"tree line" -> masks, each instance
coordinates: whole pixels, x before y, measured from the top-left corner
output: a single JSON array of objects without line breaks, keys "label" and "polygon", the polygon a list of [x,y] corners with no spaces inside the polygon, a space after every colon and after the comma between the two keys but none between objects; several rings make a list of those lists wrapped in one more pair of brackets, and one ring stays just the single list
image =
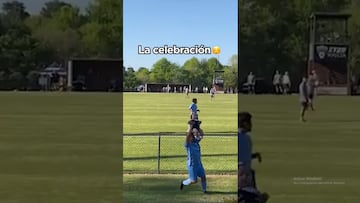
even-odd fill
[{"label": "tree line", "polygon": [[36,81],[38,77],[37,72],[53,62],[64,64],[70,58],[120,58],[122,54],[122,0],[95,0],[87,6],[85,13],[80,10],[81,9],[69,3],[57,0],[51,0],[44,4],[39,14],[30,14],[23,3],[18,1],[9,1],[2,4],[2,9],[0,13],[0,89],[8,89],[21,88],[25,89]]},{"label": "tree line", "polygon": [[127,90],[133,90],[139,85],[147,83],[164,83],[191,84],[195,88],[210,87],[213,82],[213,79],[215,71],[224,71],[223,78],[225,82],[225,88],[237,88],[238,82],[238,55],[233,55],[229,60],[229,65],[224,65],[219,62],[217,58],[201,59],[194,57],[186,61],[181,65],[171,62],[167,58],[163,58],[154,63],[151,68],[141,67],[137,70],[132,67],[124,68],[124,88]]},{"label": "tree line", "polygon": [[276,69],[282,72],[289,71],[294,83],[297,83],[306,70],[308,57],[309,41],[309,31],[310,15],[314,12],[335,12],[352,14],[349,25],[351,37],[351,66],[355,74],[360,72],[360,38],[358,37],[360,33],[360,5],[359,1],[343,0],[289,0],[285,1],[271,0],[239,0],[239,20],[240,31],[239,35],[240,61],[240,80],[244,81],[248,73],[252,71],[253,73],[262,77],[270,83]]}]

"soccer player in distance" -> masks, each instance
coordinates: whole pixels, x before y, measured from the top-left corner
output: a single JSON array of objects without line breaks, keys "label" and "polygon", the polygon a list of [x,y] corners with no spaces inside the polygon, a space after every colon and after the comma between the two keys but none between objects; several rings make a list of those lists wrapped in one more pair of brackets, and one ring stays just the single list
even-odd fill
[{"label": "soccer player in distance", "polygon": [[306,121],[304,117],[305,117],[305,112],[307,111],[309,102],[309,96],[308,91],[307,78],[303,76],[302,81],[299,86],[299,98],[301,106],[300,116],[300,120],[304,122]]},{"label": "soccer player in distance", "polygon": [[278,70],[277,69],[273,77],[273,84],[275,91],[276,94],[280,94],[281,92],[281,85],[280,81],[281,83],[280,79],[281,81],[281,76]]},{"label": "soccer player in distance", "polygon": [[238,133],[238,193],[239,199],[247,197],[248,198],[250,197],[254,199],[258,200],[259,203],[264,203],[269,199],[269,195],[266,193],[262,193],[257,189],[255,179],[255,173],[251,166],[252,160],[256,158],[261,162],[261,154],[257,152],[252,154],[252,141],[249,133],[251,132],[252,128],[252,115],[247,112],[238,112],[238,124],[239,128]]},{"label": "soccer player in distance", "polygon": [[255,94],[255,87],[256,83],[255,76],[253,73],[254,72],[250,72],[247,78],[247,83],[249,91],[249,94]]},{"label": "soccer player in distance", "polygon": [[[180,190],[182,190],[184,186],[186,186],[197,183],[197,180],[199,176],[201,178],[201,182],[202,192],[207,193],[206,187],[207,188],[205,171],[202,164],[201,159],[201,151],[199,143],[201,139],[204,134],[201,131],[201,136],[199,136],[200,131],[196,128],[193,128],[193,126],[191,126],[189,131],[187,132],[185,142],[185,146],[184,144],[187,154],[187,161],[188,179],[181,181],[180,186]],[[190,120],[188,124],[191,124]]]},{"label": "soccer player in distance", "polygon": [[318,77],[315,71],[316,70],[312,70],[312,72],[310,74],[307,82],[308,94],[309,101],[309,105],[312,111],[314,111],[314,104],[313,106],[314,100],[316,87],[318,86]]},{"label": "soccer player in distance", "polygon": [[210,90],[211,102],[213,98],[214,98],[216,90],[215,87],[212,87]]},{"label": "soccer player in distance", "polygon": [[190,103],[188,110],[189,108],[190,114],[190,119],[193,119],[194,115],[197,115],[198,110],[199,111],[197,107],[197,99],[195,98],[193,98],[192,101],[191,105]]},{"label": "soccer player in distance", "polygon": [[189,88],[187,86],[185,89],[185,93],[187,98],[189,97]]},{"label": "soccer player in distance", "polygon": [[287,70],[282,77],[282,83],[284,92],[283,93],[285,94],[289,94],[291,86],[291,81]]}]

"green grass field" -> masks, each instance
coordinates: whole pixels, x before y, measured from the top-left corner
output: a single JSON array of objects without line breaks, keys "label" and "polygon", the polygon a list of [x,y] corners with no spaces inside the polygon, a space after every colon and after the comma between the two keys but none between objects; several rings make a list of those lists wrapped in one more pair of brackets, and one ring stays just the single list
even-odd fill
[{"label": "green grass field", "polygon": [[[250,111],[254,116],[254,124],[253,137],[255,150],[261,152],[263,156],[263,163],[254,162],[254,167],[257,172],[257,181],[259,189],[271,193],[270,203],[301,203],[305,202],[318,203],[339,202],[356,203],[360,201],[356,191],[360,184],[360,176],[357,172],[360,167],[359,147],[360,111],[360,97],[350,97],[322,96],[317,98],[316,104],[317,110],[307,114],[308,122],[302,124],[299,120],[299,108],[297,96],[250,96],[240,95],[239,100],[240,110]],[[191,202],[187,194],[179,193],[176,189],[178,180],[178,176],[162,176],[150,178],[145,175],[124,175],[126,192],[125,197],[139,203],[143,200],[170,202]],[[223,202],[222,198],[231,197],[225,194],[220,197],[209,196],[213,199],[204,200],[202,195],[196,193],[196,186],[194,196],[192,193],[193,202]],[[234,180],[226,179],[221,181],[229,185],[225,190],[231,194]],[[181,97],[173,101],[180,107],[186,106]],[[201,110],[208,104],[206,96],[199,103]],[[201,120],[207,120],[203,126],[212,120],[204,116],[205,112],[201,111]],[[136,196],[134,185],[138,185],[141,195]],[[215,185],[219,178],[215,176],[212,181]],[[147,115],[156,114],[157,109],[150,105],[155,112]],[[134,116],[136,114],[126,114],[125,110],[124,118],[130,115]],[[172,131],[184,130],[180,125],[177,129]],[[217,101],[221,101],[221,96],[217,94]],[[210,130],[216,131],[214,123]],[[171,98],[161,98],[168,102]],[[149,132],[156,132],[161,130],[154,129]],[[180,122],[174,121],[175,127]],[[208,131],[211,126],[206,126]],[[206,108],[211,112],[212,108]],[[137,96],[132,95],[128,98]],[[184,121],[186,121],[186,112]]]},{"label": "green grass field", "polygon": [[360,176],[359,172],[360,164],[360,150],[359,146],[360,140],[360,97],[321,96],[316,99],[316,112],[309,112],[307,116],[308,122],[302,124],[299,120],[299,111],[298,98],[294,96],[240,96],[239,100],[240,110],[250,111],[254,117],[253,141],[255,150],[261,152],[263,156],[263,162],[252,164],[257,172],[257,182],[260,189],[270,193],[271,199],[270,203],[302,203],[306,202],[317,203],[341,202],[352,203],[360,203],[360,197],[357,192],[360,187]]},{"label": "green grass field", "polygon": [[[184,191],[179,190],[179,181],[187,178],[186,165],[186,153],[183,146],[185,133],[189,116],[188,108],[193,97],[198,97],[199,116],[202,121],[202,127],[205,133],[224,132],[236,132],[237,126],[237,95],[217,95],[212,102],[208,94],[191,95],[188,99],[184,94],[141,94],[127,93],[124,97],[124,133],[154,133],[154,137],[144,136],[140,137],[124,136],[124,172],[144,173],[132,175],[124,174],[125,201],[130,203],[151,202],[159,202],[163,203],[172,202],[235,202],[237,195],[237,175],[210,175],[208,181],[210,195],[202,195],[200,184],[188,188]],[[201,142],[203,158],[202,158],[205,169],[208,173],[236,173],[237,167],[237,136],[231,137],[206,137]],[[175,136],[170,134],[161,138],[161,158],[161,169],[163,173],[182,173],[182,175],[172,175],[166,174],[156,175],[146,175],[145,173],[156,173],[158,132],[183,132],[183,134]]]},{"label": "green grass field", "polygon": [[[237,118],[236,120],[237,99],[236,95],[219,95],[211,102],[209,95],[204,94],[192,95],[187,99],[184,94],[127,94],[124,98],[124,132],[149,133],[154,132],[154,136],[143,136],[139,137],[129,136],[124,136],[124,171],[130,171],[152,173],[157,171],[158,137],[158,132],[181,132],[176,135],[165,133],[161,138],[161,165],[162,171],[174,173],[186,173],[186,168],[184,162],[186,155],[183,145],[185,132],[187,128],[187,122],[189,118],[188,107],[191,102],[193,96],[197,97],[199,101],[198,105],[201,112],[202,127],[205,133],[211,135],[211,132],[218,132],[229,131],[236,132]],[[236,133],[232,133],[233,137],[209,136],[201,142],[203,158],[208,172],[213,171],[220,173],[236,172],[237,168],[236,162],[237,158],[237,140]]]},{"label": "green grass field", "polygon": [[183,191],[179,191],[180,180],[186,179],[187,175],[124,175],[125,198],[124,202],[129,203],[147,202],[166,203],[170,202],[193,203],[209,203],[207,202],[216,203],[236,203],[237,194],[236,185],[233,184],[237,182],[237,176],[212,175],[208,175],[207,178],[209,194],[202,194],[200,184],[194,185],[190,187],[185,187]]},{"label": "green grass field", "polygon": [[213,101],[210,100],[210,96],[207,94],[190,94],[188,99],[185,94],[139,93],[126,93],[124,97],[124,110],[123,114],[124,124],[123,129],[124,133],[163,132],[185,132],[187,128],[187,123],[189,119],[189,112],[188,107],[191,103],[192,98],[194,97],[198,98],[198,108],[200,109],[199,118],[203,122],[202,127],[205,132],[223,132],[229,131],[234,132],[237,128],[237,99],[236,95],[216,95]]},{"label": "green grass field", "polygon": [[[147,202],[232,202],[236,197],[236,175],[208,175],[209,195],[202,195],[199,184],[186,188],[184,192],[178,190],[180,180],[186,178],[186,174],[171,175],[127,174],[121,176],[122,163],[120,158],[123,150],[124,154],[145,156],[152,151],[151,147],[142,152],[134,146],[126,144],[128,138],[124,138],[124,150],[122,146],[121,131],[121,94],[40,93],[0,92],[0,202],[19,203],[76,203],[121,202],[122,179],[126,203]],[[360,186],[360,156],[360,132],[360,97],[318,97],[316,103],[317,110],[307,114],[308,122],[304,123],[299,122],[299,108],[297,96],[241,96],[239,98],[240,110],[250,111],[254,116],[253,142],[255,150],[263,154],[263,162],[252,164],[256,168],[258,188],[271,194],[270,203],[301,203],[305,202],[318,203],[338,202],[345,203],[359,203],[360,198],[356,191]],[[188,115],[187,107],[193,95],[188,98],[180,94],[137,94],[125,93],[124,98],[124,132],[129,133],[152,132],[185,132]],[[214,101],[210,101],[209,95],[198,95],[200,114],[205,132],[228,131],[236,130],[237,97],[233,95],[217,95]],[[184,155],[181,137],[168,140],[168,151],[172,156]],[[204,153],[211,153],[219,149],[209,138],[202,140]],[[207,160],[205,155],[204,160],[205,169],[214,167],[211,160]],[[186,167],[180,156],[174,170],[178,167]],[[143,139],[143,145],[149,143]],[[234,164],[227,160],[228,165]]]},{"label": "green grass field", "polygon": [[[237,149],[236,136],[228,137],[222,137],[205,137],[201,142],[202,158],[208,174],[236,174],[237,168]],[[147,173],[157,173],[158,138],[159,137],[140,137],[124,136],[124,159],[123,166],[124,172]],[[180,136],[172,136],[161,137],[160,152],[161,161],[160,166],[161,173],[187,173],[185,164],[186,154],[183,144],[184,144],[184,135]]]},{"label": "green grass field", "polygon": [[9,203],[78,203],[121,202],[122,180],[121,171],[122,167],[121,156],[122,150],[121,127],[121,94],[106,94],[88,93],[84,94],[74,93],[40,93],[0,92],[0,158],[1,162],[0,173],[0,202]]}]

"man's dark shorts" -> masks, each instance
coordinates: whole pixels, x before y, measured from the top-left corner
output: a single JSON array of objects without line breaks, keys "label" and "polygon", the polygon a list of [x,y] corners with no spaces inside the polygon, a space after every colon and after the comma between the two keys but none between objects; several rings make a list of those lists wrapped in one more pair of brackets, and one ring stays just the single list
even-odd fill
[{"label": "man's dark shorts", "polygon": [[301,106],[305,108],[307,108],[309,103],[307,102],[301,102]]}]

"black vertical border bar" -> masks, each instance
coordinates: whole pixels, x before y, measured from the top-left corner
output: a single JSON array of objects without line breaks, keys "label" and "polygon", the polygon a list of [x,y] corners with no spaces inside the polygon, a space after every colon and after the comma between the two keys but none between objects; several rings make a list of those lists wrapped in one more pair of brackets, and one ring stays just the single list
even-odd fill
[{"label": "black vertical border bar", "polygon": [[[122,62],[121,63],[121,75],[122,75],[120,83],[120,90],[119,94],[121,95],[120,98],[119,111],[120,117],[119,126],[120,124],[119,133],[120,140],[119,147],[121,148],[119,156],[120,167],[119,174],[120,172],[119,176],[121,179],[121,188],[119,189],[121,194],[120,195],[120,202],[124,202],[124,192],[123,171],[123,148],[124,150],[123,144],[124,146],[123,137],[123,99],[124,95],[123,94],[123,81],[124,77],[123,66],[124,63],[123,58],[123,53],[121,53]],[[123,38],[123,33],[121,37]]]},{"label": "black vertical border bar", "polygon": [[238,113],[240,110],[240,105],[239,94],[241,91],[241,82],[240,78],[241,73],[240,69],[241,65],[240,62],[241,64],[240,55],[240,39],[241,41],[240,36],[240,19],[241,21],[240,16],[240,0],[238,0],[238,17],[237,21],[238,29],[238,54],[237,52],[238,56],[238,89],[237,87],[238,91]]},{"label": "black vertical border bar", "polygon": [[119,156],[119,164],[120,166],[119,175],[121,183],[121,188],[119,188],[120,194],[120,202],[124,202],[124,185],[123,178],[124,180],[123,173],[123,148],[124,150],[123,143],[123,108],[123,93],[124,73],[124,64],[123,55],[124,50],[123,46],[124,42],[123,32],[124,18],[123,19],[124,13],[124,4],[123,0],[118,0],[121,1],[121,8],[119,12],[121,12],[121,23],[120,27],[121,31],[121,43],[120,48],[121,52],[119,57],[121,58],[121,67],[119,67],[121,71],[120,88],[119,86],[120,91],[119,94],[121,95],[120,98],[119,110],[120,118],[119,124],[120,126],[119,131],[120,145],[119,147],[121,148]]},{"label": "black vertical border bar", "polygon": [[[241,90],[241,70],[240,50],[241,47],[240,46],[241,42],[240,44],[241,37],[240,39],[240,5],[241,7],[240,2],[242,1],[238,0],[238,17],[237,21],[238,29],[238,48],[237,46],[238,52],[238,79],[237,77],[238,81],[237,93],[238,95],[238,113],[240,112],[241,108],[240,104],[241,102],[240,94]],[[239,174],[237,171],[237,188],[239,188],[239,178],[238,174]],[[239,152],[239,138],[238,140],[238,154]],[[239,198],[239,191],[237,197],[238,200]],[[238,168],[239,171],[239,164],[237,164]],[[239,162],[239,160],[236,161]],[[237,123],[239,123],[238,121]],[[238,189],[236,190],[238,191]],[[238,127],[239,129],[239,126]]]}]

